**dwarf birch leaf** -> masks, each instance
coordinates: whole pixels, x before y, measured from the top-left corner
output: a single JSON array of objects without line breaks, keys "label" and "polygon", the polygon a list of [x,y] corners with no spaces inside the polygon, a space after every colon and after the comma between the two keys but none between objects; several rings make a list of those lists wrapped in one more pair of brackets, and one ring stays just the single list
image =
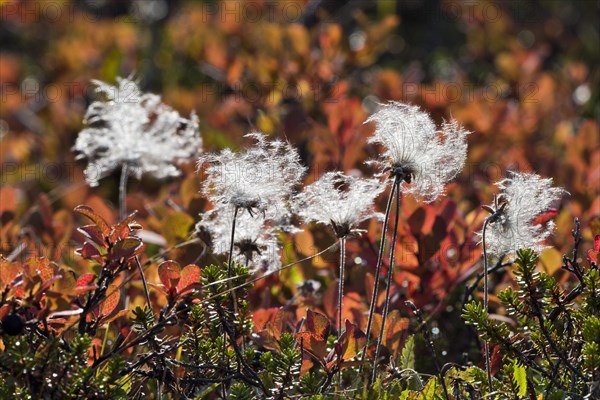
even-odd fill
[{"label": "dwarf birch leaf", "polygon": [[181,275],[180,272],[180,267],[178,263],[172,260],[168,260],[160,264],[158,268],[158,272],[161,282],[167,290],[171,289],[171,288],[176,286],[179,281]]},{"label": "dwarf birch leaf", "polygon": [[114,285],[109,285],[106,291],[107,296],[101,306],[100,315],[102,316],[106,316],[112,313],[117,307],[119,303],[120,299],[120,290],[118,286]]},{"label": "dwarf birch leaf", "polygon": [[196,265],[191,264],[186,266],[181,270],[179,283],[178,281],[177,286],[177,292],[180,294],[184,293],[193,289],[193,286],[200,282],[201,272],[200,267]]},{"label": "dwarf birch leaf", "polygon": [[347,320],[345,322],[346,329],[341,338],[339,339],[342,344],[341,355],[342,360],[348,360],[354,357],[364,346],[366,342],[366,335],[354,324]]},{"label": "dwarf birch leaf", "polygon": [[80,205],[75,207],[74,211],[79,213],[87,217],[94,222],[104,236],[108,236],[110,232],[109,226],[105,220],[99,215],[94,212],[90,207],[84,205]]}]

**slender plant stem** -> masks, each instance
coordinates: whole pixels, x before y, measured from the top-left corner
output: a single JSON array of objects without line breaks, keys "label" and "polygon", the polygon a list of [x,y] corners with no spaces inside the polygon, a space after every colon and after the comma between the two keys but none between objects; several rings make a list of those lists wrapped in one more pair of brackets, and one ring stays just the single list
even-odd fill
[{"label": "slender plant stem", "polygon": [[[228,266],[227,277],[232,279],[233,275],[233,253],[235,236],[236,222],[239,209],[237,206],[234,211],[233,219],[232,223],[231,236],[230,240],[231,240],[228,258]],[[235,289],[232,289],[232,281],[228,279],[228,284],[231,295],[231,299],[233,304],[232,309],[235,315],[238,311],[237,302],[237,297],[235,293]]]},{"label": "slender plant stem", "polygon": [[148,308],[152,309],[149,292],[143,269],[138,257],[136,255],[135,259],[136,265],[140,275],[143,285],[143,287],[147,304]]},{"label": "slender plant stem", "polygon": [[[119,222],[126,218],[127,211],[126,207],[127,185],[129,171],[129,167],[126,162],[122,164],[120,180],[119,185]],[[127,291],[123,285],[120,294],[120,298],[119,302],[121,307],[124,307],[127,303],[126,297]],[[124,276],[126,279],[129,274],[128,271],[124,271]]]},{"label": "slender plant stem", "polygon": [[361,357],[361,365],[358,372],[362,372],[363,367],[371,331],[373,317],[377,303],[379,284],[379,275],[380,275],[383,258],[383,254],[385,249],[385,241],[387,230],[387,228],[391,206],[396,188],[397,177],[395,179],[391,189],[386,207],[382,229],[379,252],[376,267],[373,292],[371,298],[367,325],[366,330],[366,341],[365,348]]},{"label": "slender plant stem", "polygon": [[232,278],[233,268],[233,254],[235,235],[236,221],[238,213],[238,207],[235,207],[232,224],[231,233],[230,243],[230,247],[228,255],[228,278]]},{"label": "slender plant stem", "polygon": [[127,210],[126,209],[126,203],[127,183],[129,171],[128,172],[129,168],[127,163],[123,163],[122,167],[121,172],[119,187],[119,219],[122,220],[126,217]]},{"label": "slender plant stem", "polygon": [[[339,343],[342,333],[343,321],[342,314],[343,306],[342,308],[344,285],[344,278],[346,251],[346,238],[341,236],[340,241],[340,267],[339,276],[337,313],[338,313],[337,335],[338,343]],[[341,389],[342,383],[342,375],[341,368],[338,372],[338,382]]]},{"label": "slender plant stem", "polygon": [[[491,216],[486,218],[483,224],[482,235],[482,240],[484,268],[484,309],[487,315],[489,313],[488,306],[488,262],[486,242],[486,232],[488,224],[490,221]],[[491,369],[491,361],[490,354],[489,343],[487,340],[484,342],[485,364],[490,394],[493,392]]]},{"label": "slender plant stem", "polygon": [[338,341],[342,333],[343,324],[342,315],[342,309],[344,282],[345,262],[346,254],[346,238],[342,237],[340,240],[340,266],[339,277],[338,300]]},{"label": "slender plant stem", "polygon": [[378,359],[384,334],[385,325],[389,309],[389,301],[391,285],[393,276],[395,248],[399,222],[400,206],[400,181],[395,178],[394,185],[396,188],[396,193],[395,216],[393,233],[389,251],[390,251],[389,258],[388,272],[386,282],[386,291],[382,315],[382,319],[379,336],[378,336],[375,355],[373,362],[373,367],[371,377],[371,382],[374,382],[377,372]]}]

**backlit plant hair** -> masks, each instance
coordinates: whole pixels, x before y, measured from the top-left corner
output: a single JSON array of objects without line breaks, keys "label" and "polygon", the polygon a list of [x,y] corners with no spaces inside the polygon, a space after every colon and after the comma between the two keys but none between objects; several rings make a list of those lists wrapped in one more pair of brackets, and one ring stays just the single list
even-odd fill
[{"label": "backlit plant hair", "polygon": [[[517,172],[510,172],[509,177],[497,182],[496,186],[502,191],[494,198],[494,204],[482,207],[491,214],[484,221],[482,230],[478,234],[481,239],[483,250],[484,272],[484,311],[488,313],[488,252],[501,260],[508,255],[515,255],[518,250],[529,249],[537,253],[547,247],[542,243],[553,233],[555,225],[553,221],[547,221],[545,226],[535,220],[542,214],[550,211],[550,206],[559,200],[566,192],[563,188],[552,187],[552,178],[541,178],[538,174]],[[492,390],[492,384],[489,345],[488,341],[484,341],[484,346],[486,369],[490,391]]]},{"label": "backlit plant hair", "polygon": [[386,282],[386,293],[382,315],[382,321],[374,358],[371,380],[375,380],[379,355],[385,324],[389,309],[389,297],[394,265],[395,244],[398,227],[401,194],[411,194],[418,200],[432,202],[444,193],[446,183],[456,176],[463,168],[467,152],[467,131],[454,120],[443,122],[439,130],[428,114],[416,106],[395,102],[389,102],[368,118],[365,123],[374,122],[376,127],[373,136],[369,139],[369,143],[380,144],[383,149],[381,156],[370,162],[379,166],[382,174],[389,173],[393,181],[384,216],[381,241],[375,274],[375,284],[371,300],[366,332],[369,339],[379,286],[379,282],[389,216],[393,199],[396,195],[394,228],[389,253],[389,264]]}]

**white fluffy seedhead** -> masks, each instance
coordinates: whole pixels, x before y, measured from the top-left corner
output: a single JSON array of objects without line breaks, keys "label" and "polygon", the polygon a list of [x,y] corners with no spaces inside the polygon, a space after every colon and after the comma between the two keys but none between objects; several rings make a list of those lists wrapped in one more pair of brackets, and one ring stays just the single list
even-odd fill
[{"label": "white fluffy seedhead", "polygon": [[204,185],[203,192],[212,203],[219,206],[228,204],[234,207],[246,209],[252,212],[264,212],[276,210],[284,210],[288,208],[287,201],[294,188],[301,180],[306,170],[301,164],[299,154],[289,143],[278,140],[268,142],[262,133],[253,133],[245,136],[256,139],[256,145],[244,152],[235,153],[228,149],[216,154],[207,154],[199,159],[199,168],[206,164]]},{"label": "white fluffy seedhead", "polygon": [[[281,267],[281,246],[277,234],[282,228],[268,219],[261,213],[250,214],[247,210],[239,210],[236,219],[233,255],[233,261],[242,265],[247,265],[255,270],[272,271]],[[216,254],[228,254],[231,244],[231,232],[233,223],[234,211],[232,207],[224,206],[207,212],[201,215],[201,219],[195,228],[199,231],[203,230],[209,233],[212,244],[212,251]]]},{"label": "white fluffy seedhead", "polygon": [[142,93],[134,81],[119,78],[117,87],[97,80],[93,81],[99,91],[106,99],[93,102],[89,107],[84,118],[85,128],[80,132],[73,149],[77,154],[77,159],[88,159],[88,165],[84,172],[89,186],[96,186],[99,180],[117,168],[126,164],[130,174],[139,179],[145,173],[159,179],[176,176],[181,173],[175,164],[194,158],[200,152],[202,143],[199,131],[197,116],[192,112],[189,120],[181,117],[178,112],[161,102],[160,96],[148,93]]},{"label": "white fluffy seedhead", "polygon": [[256,144],[245,152],[235,153],[228,149],[216,154],[204,155],[199,161],[199,169],[204,171],[203,193],[215,205],[214,209],[202,215],[198,228],[207,231],[211,236],[214,253],[225,254],[230,251],[233,218],[238,209],[234,241],[234,261],[262,270],[275,270],[281,266],[280,255],[281,248],[276,234],[281,231],[293,233],[298,230],[290,224],[290,198],[295,187],[301,180],[305,172],[297,152],[289,143],[278,140],[268,141],[262,133],[253,133],[246,136],[256,139]]},{"label": "white fluffy seedhead", "polygon": [[397,102],[389,102],[368,118],[366,122],[375,122],[376,126],[374,135],[369,139],[370,143],[382,144],[384,151],[380,159],[373,161],[382,167],[383,172],[402,171],[403,175],[401,187],[402,192],[411,194],[427,202],[431,202],[444,193],[446,183],[457,175],[463,168],[467,152],[466,136],[470,133],[454,120],[443,123],[439,131],[429,115],[418,107]]},{"label": "white fluffy seedhead", "polygon": [[315,222],[332,226],[336,234],[341,237],[346,236],[351,233],[355,232],[355,228],[361,221],[380,215],[373,210],[374,199],[384,190],[385,185],[376,179],[364,179],[345,175],[340,172],[328,172],[315,182],[305,187],[303,191],[296,196],[294,203],[295,212],[306,223]]},{"label": "white fluffy seedhead", "polygon": [[[489,223],[486,233],[486,246],[489,253],[496,256],[513,255],[520,249],[531,249],[540,253],[546,246],[542,243],[553,233],[555,226],[553,222],[549,221],[544,225],[535,222],[536,218],[541,214],[548,211],[553,203],[558,202],[563,195],[567,193],[564,189],[552,186],[552,178],[542,178],[536,174],[514,172],[507,178],[495,183],[501,191],[498,197],[499,203],[506,202],[506,206],[499,214],[499,218]],[[479,232],[481,238],[483,232]]]}]

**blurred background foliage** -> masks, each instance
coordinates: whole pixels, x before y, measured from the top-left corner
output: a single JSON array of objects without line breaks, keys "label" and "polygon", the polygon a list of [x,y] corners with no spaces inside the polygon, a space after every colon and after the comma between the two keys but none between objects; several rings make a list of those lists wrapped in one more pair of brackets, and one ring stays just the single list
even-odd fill
[{"label": "blurred background foliage", "polygon": [[[553,247],[540,255],[542,266],[562,283],[570,277],[560,269],[563,252],[569,251],[573,216],[583,220],[584,250],[590,248],[593,235],[600,227],[600,161],[599,132],[600,42],[597,1],[391,1],[277,1],[89,0],[77,2],[59,1],[0,1],[0,64],[1,98],[0,114],[1,206],[0,253],[26,255],[19,245],[26,242],[29,253],[45,255],[81,273],[89,266],[71,252],[82,239],[73,227],[79,225],[71,211],[77,204],[87,204],[108,221],[116,222],[118,172],[92,190],[83,182],[83,164],[75,161],[71,151],[85,111],[94,96],[91,78],[113,83],[118,76],[135,76],[143,90],[162,94],[164,101],[185,115],[195,109],[200,117],[205,152],[244,145],[243,133],[256,130],[287,139],[300,149],[304,163],[311,168],[305,183],[312,182],[325,171],[335,169],[368,176],[374,172],[363,163],[379,151],[365,142],[373,128],[362,123],[379,102],[397,100],[421,105],[439,121],[452,116],[471,130],[467,166],[448,190],[447,198],[428,206],[404,199],[393,306],[406,316],[403,298],[409,298],[429,315],[445,359],[458,361],[468,345],[458,311],[465,282],[481,269],[481,251],[474,236],[485,216],[478,206],[489,203],[495,191],[493,184],[509,170],[535,171],[569,190],[558,215]],[[199,213],[208,206],[198,192],[202,183],[192,159],[181,178],[163,184],[149,179],[129,183],[128,210],[139,210],[136,220],[144,226],[147,257],[190,238]],[[301,317],[307,306],[334,317],[336,254],[328,254],[258,283],[248,296],[253,310],[289,305]],[[361,315],[366,310],[379,237],[378,223],[372,221],[364,238],[348,242],[349,269],[344,313],[364,329]],[[328,247],[336,239],[323,228],[307,228],[302,234],[284,239],[286,263]],[[180,264],[213,262],[201,243],[169,252]],[[298,289],[307,278],[324,284],[316,296]],[[130,307],[143,304],[141,284],[130,286]],[[513,279],[510,271],[494,277],[496,288],[506,287]],[[148,281],[159,282],[155,268],[149,268]],[[159,307],[165,296],[151,292]]]}]

